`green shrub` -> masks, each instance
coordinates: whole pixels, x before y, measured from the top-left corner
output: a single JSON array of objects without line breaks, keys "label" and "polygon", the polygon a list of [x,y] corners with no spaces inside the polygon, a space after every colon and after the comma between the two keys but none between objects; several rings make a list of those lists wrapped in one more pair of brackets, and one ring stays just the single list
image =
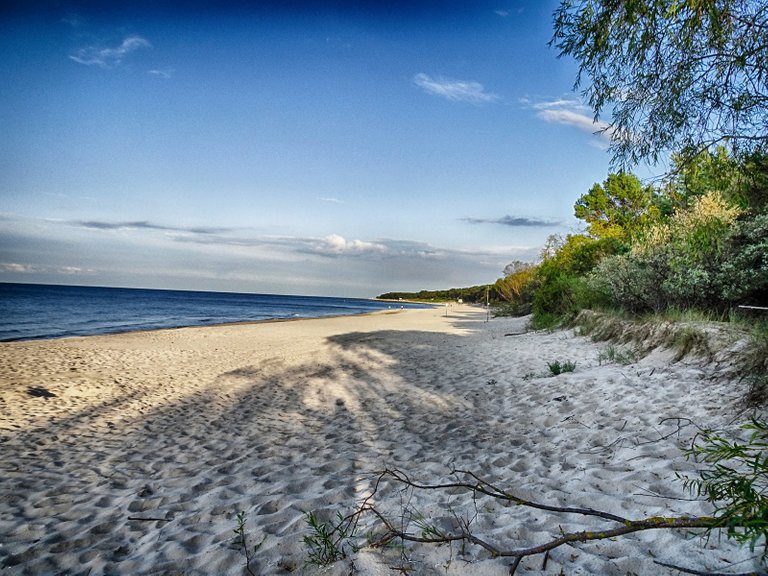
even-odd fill
[{"label": "green shrub", "polygon": [[725,304],[721,298],[716,279],[717,270],[715,266],[707,267],[696,262],[686,262],[673,259],[669,275],[663,280],[661,288],[666,297],[667,307],[680,307],[693,306],[704,309],[723,309]]},{"label": "green shrub", "polygon": [[730,228],[740,213],[740,209],[727,202],[721,193],[714,191],[695,199],[689,208],[677,212],[669,219],[649,227],[638,237],[631,250],[630,257],[641,265],[656,272],[652,278],[654,285],[658,287],[658,303],[655,310],[676,306],[720,309],[725,307],[718,277],[722,264]]},{"label": "green shrub", "polygon": [[723,299],[732,304],[768,303],[768,211],[752,217],[740,220],[726,238],[723,261],[715,279]]},{"label": "green shrub", "polygon": [[[694,200],[689,208],[679,211],[671,218],[648,227],[637,236],[628,254],[611,256],[601,261],[588,277],[588,287],[610,304],[634,313],[659,312],[675,307],[723,311],[737,294],[736,286],[744,286],[746,291],[753,294],[768,286],[768,258],[765,254],[768,243],[768,220],[738,234],[730,229],[740,210],[727,203],[719,193],[710,193]],[[765,276],[750,274],[753,268],[760,269],[764,264]],[[751,253],[736,248],[739,243],[755,248]],[[751,238],[759,238],[762,231],[766,232],[763,244]]]},{"label": "green shrub", "polygon": [[562,317],[557,314],[545,312],[534,313],[530,323],[530,328],[534,330],[553,330],[559,327],[562,323]]},{"label": "green shrub", "polygon": [[587,279],[587,287],[594,292],[594,299],[632,313],[657,312],[664,309],[668,300],[663,290],[663,282],[668,273],[667,260],[660,254],[652,258],[641,259],[628,255],[610,256],[598,264]]},{"label": "green shrub", "polygon": [[530,313],[530,305],[526,306],[522,306],[515,304],[505,302],[501,303],[492,304],[491,311],[493,317],[515,317],[524,316]]},{"label": "green shrub", "polygon": [[591,307],[595,302],[594,293],[590,291],[584,278],[555,272],[551,276],[541,278],[540,283],[534,295],[532,309],[536,323],[543,324],[545,318],[556,318],[555,325],[570,322],[581,309]]}]

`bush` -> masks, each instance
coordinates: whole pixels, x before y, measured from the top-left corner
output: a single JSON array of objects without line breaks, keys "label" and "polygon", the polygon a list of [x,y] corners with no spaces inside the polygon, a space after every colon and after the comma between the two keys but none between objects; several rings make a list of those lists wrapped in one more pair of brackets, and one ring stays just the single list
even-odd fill
[{"label": "bush", "polygon": [[557,314],[545,312],[541,312],[534,314],[529,327],[534,330],[555,330],[562,322],[562,317]]},{"label": "bush", "polygon": [[593,299],[585,281],[582,277],[556,273],[551,276],[544,278],[534,295],[532,309],[535,318],[540,320],[546,317],[552,317],[557,318],[559,323],[571,320],[581,309],[590,307]]},{"label": "bush", "polygon": [[751,218],[742,219],[727,236],[722,265],[716,275],[715,280],[723,299],[732,304],[768,304],[768,211]]},{"label": "bush", "polygon": [[716,281],[717,270],[715,266],[708,267],[695,263],[685,265],[672,261],[670,275],[663,280],[662,289],[666,295],[667,307],[678,307],[683,308],[691,306],[706,309],[722,310],[724,306]]},{"label": "bush", "polygon": [[667,260],[662,252],[650,258],[640,259],[629,255],[611,256],[601,261],[587,278],[587,285],[594,293],[594,300],[618,307],[631,313],[658,312],[667,306],[667,298],[662,289],[662,284],[668,273]]},{"label": "bush", "polygon": [[624,365],[628,365],[638,361],[638,354],[632,350],[622,350],[613,345],[610,345],[598,354],[598,364],[601,365],[605,362],[612,363],[618,363]]},{"label": "bush", "polygon": [[622,247],[616,239],[596,239],[581,235],[570,235],[564,240],[550,238],[551,250],[537,268],[532,306],[535,321],[541,323],[544,317],[556,317],[558,323],[572,319],[581,309],[600,304],[601,294],[590,289],[585,279],[586,275],[605,257],[618,252]]},{"label": "bush", "polygon": [[[630,312],[660,312],[671,307],[723,310],[727,305],[728,299],[724,297],[723,286],[736,286],[739,275],[733,268],[724,268],[731,240],[729,227],[735,222],[740,210],[728,204],[719,193],[714,192],[696,199],[689,209],[679,211],[666,222],[660,222],[649,227],[637,238],[628,255],[608,257],[597,265],[589,278],[589,287],[610,303]],[[756,245],[757,251],[749,256],[754,261],[740,262],[745,268],[759,259],[760,250]],[[768,286],[768,262],[766,262],[766,281],[759,286]],[[748,268],[739,270],[740,274],[748,274]],[[747,279],[742,279],[741,285],[748,285]],[[738,258],[732,257],[732,262],[739,262]],[[745,243],[747,237],[738,236]]]}]

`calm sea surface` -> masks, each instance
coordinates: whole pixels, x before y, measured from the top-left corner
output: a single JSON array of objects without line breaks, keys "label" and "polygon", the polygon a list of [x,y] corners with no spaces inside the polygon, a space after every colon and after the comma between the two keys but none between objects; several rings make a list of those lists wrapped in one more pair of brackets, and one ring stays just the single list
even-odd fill
[{"label": "calm sea surface", "polygon": [[[201,326],[235,322],[361,314],[402,306],[398,304],[362,299],[183,291],[0,283],[0,341],[7,341],[101,334],[189,326]],[[424,306],[403,303],[405,308],[424,308]]]}]

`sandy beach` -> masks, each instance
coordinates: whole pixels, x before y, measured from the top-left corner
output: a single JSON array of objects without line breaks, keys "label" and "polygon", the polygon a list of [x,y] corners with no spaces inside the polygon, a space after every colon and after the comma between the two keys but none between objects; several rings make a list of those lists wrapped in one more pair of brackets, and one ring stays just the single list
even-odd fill
[{"label": "sandy beach", "polygon": [[[526,498],[555,505],[587,506],[629,517],[710,513],[712,508],[685,492],[675,473],[690,473],[696,468],[682,456],[681,447],[696,433],[692,425],[679,429],[680,417],[708,427],[730,427],[749,419],[741,404],[746,385],[715,376],[712,367],[693,357],[674,362],[672,351],[658,350],[627,366],[605,359],[606,346],[570,331],[526,332],[526,319],[486,318],[485,310],[457,305],[448,309],[412,310],[323,319],[168,330],[82,338],[0,344],[0,570],[4,575],[85,574],[246,575],[245,556],[235,537],[236,515],[244,511],[249,542],[260,545],[249,566],[253,574],[393,574],[396,566],[412,574],[507,575],[510,562],[473,547],[407,545],[405,550],[361,550],[329,567],[307,566],[305,511],[315,511],[322,520],[348,511],[370,492],[377,470],[398,467],[424,483],[445,480],[455,468],[467,469]],[[523,559],[517,574],[679,574],[654,560],[698,570],[746,572],[757,569],[756,555],[722,538],[706,541],[685,531],[650,531],[611,540],[565,546],[552,551],[544,568],[541,555]],[[592,530],[603,524],[575,515],[559,515],[441,492],[404,493],[394,487],[379,494],[377,505],[395,517],[405,505],[447,525],[456,518],[470,518],[473,532],[508,548],[546,542],[563,530]],[[548,362],[575,361],[576,371],[551,376]],[[375,527],[374,518],[366,518],[360,531]]]}]

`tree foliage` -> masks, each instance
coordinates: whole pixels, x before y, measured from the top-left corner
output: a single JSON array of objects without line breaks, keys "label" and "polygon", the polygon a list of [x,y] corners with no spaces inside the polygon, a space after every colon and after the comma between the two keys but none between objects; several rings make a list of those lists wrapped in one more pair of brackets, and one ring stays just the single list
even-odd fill
[{"label": "tree foliage", "polygon": [[677,151],[687,157],[718,143],[726,143],[743,152],[765,149],[768,139],[768,8],[763,0],[562,0],[554,16],[554,32],[551,44],[559,50],[560,56],[572,56],[579,65],[576,87],[588,80],[583,94],[597,117],[607,111],[613,118],[606,130],[611,135],[614,161],[623,165],[633,165],[645,160],[655,163],[669,152]]},{"label": "tree foliage", "polygon": [[588,231],[593,237],[604,238],[625,239],[654,215],[656,211],[653,204],[654,195],[652,186],[643,186],[635,175],[627,173],[612,174],[601,184],[594,184],[592,188],[578,199],[574,207],[575,216],[588,224]]},{"label": "tree foliage", "polygon": [[676,208],[686,208],[698,198],[714,190],[720,191],[726,197],[741,205],[748,205],[746,189],[749,185],[744,172],[740,169],[739,162],[729,154],[725,147],[719,146],[712,150],[706,150],[690,158],[685,158],[676,153],[672,155],[673,168],[664,192]]},{"label": "tree foliage", "polygon": [[467,303],[485,303],[487,297],[492,301],[498,301],[498,296],[493,288],[486,285],[475,286],[462,288],[452,288],[444,290],[422,290],[418,292],[390,292],[379,295],[377,298],[387,300],[405,300],[425,302],[437,302],[456,301],[461,300]]},{"label": "tree foliage", "polygon": [[542,253],[542,260],[536,270],[535,285],[532,301],[532,308],[535,326],[542,328],[556,324],[559,319],[573,317],[581,308],[588,307],[593,304],[592,294],[588,291],[584,278],[602,259],[621,250],[621,243],[615,237],[595,238],[581,234],[572,234],[565,237],[553,236],[548,239],[546,248]]},{"label": "tree foliage", "polygon": [[758,287],[754,282],[739,282],[745,291],[738,292],[733,286],[739,272],[726,265],[730,261],[736,259],[740,250],[734,246],[735,231],[741,230],[736,221],[742,210],[728,202],[720,192],[712,191],[698,198],[686,209],[679,209],[670,217],[648,226],[639,233],[628,253],[602,261],[590,275],[589,286],[613,305],[632,312],[662,311],[668,308],[698,308],[710,310],[723,310],[735,303],[734,296],[744,297]]},{"label": "tree foliage", "polygon": [[509,313],[516,315],[523,315],[530,312],[533,295],[536,287],[535,283],[537,267],[530,263],[515,261],[504,268],[504,277],[499,279],[494,285],[495,291],[508,305]]},{"label": "tree foliage", "polygon": [[685,158],[678,154],[672,154],[672,169],[662,191],[672,210],[687,207],[698,198],[712,191],[718,191],[731,202],[755,214],[768,207],[768,158],[766,154],[757,152],[745,157],[734,157],[724,146],[719,146],[712,150],[705,150],[693,157]]}]

